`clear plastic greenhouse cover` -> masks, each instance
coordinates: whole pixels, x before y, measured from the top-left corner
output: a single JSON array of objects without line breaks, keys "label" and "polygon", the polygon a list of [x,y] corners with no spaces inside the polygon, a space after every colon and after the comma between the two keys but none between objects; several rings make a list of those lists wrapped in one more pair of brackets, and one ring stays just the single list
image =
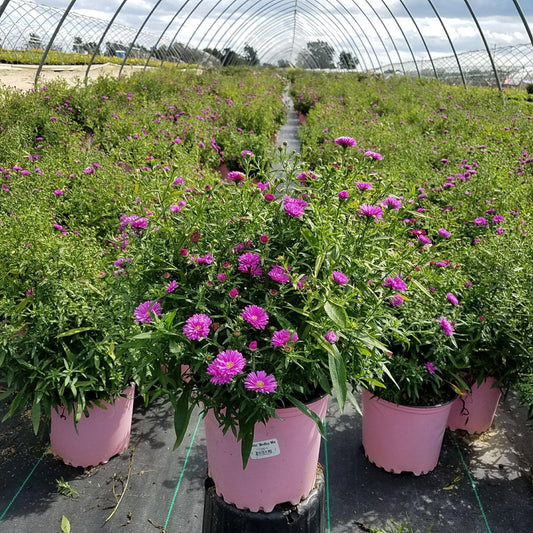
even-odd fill
[{"label": "clear plastic greenhouse cover", "polygon": [[208,66],[245,64],[282,67],[295,66],[310,69],[339,69],[418,77],[434,77],[450,83],[502,87],[533,83],[533,0],[287,0],[185,0],[178,2],[171,0],[46,0],[35,3],[28,0],[4,0],[0,6],[0,37],[2,61],[9,63],[33,63],[39,65],[37,77],[44,64],[85,64],[88,72],[95,63],[110,62],[148,67],[169,64],[190,64]]}]

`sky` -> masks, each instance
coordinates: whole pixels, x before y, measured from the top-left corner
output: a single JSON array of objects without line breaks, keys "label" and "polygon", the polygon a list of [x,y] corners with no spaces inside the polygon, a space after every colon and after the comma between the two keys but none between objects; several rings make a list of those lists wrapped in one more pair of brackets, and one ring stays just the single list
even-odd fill
[{"label": "sky", "polygon": [[[257,50],[262,61],[276,62],[284,57],[294,62],[298,52],[310,41],[323,40],[329,42],[337,51],[346,50],[361,58],[361,65],[368,67],[428,57],[426,45],[433,58],[454,54],[447,33],[457,53],[485,48],[467,5],[468,1],[477,18],[490,49],[511,45],[529,43],[529,36],[512,0],[256,0],[162,0],[147,21],[148,14],[159,0],[127,0],[115,21],[114,32],[110,31],[105,40],[116,39],[131,42],[140,26],[145,25],[137,41],[146,46],[152,46],[164,31],[160,44],[168,44],[174,41],[200,47],[229,47],[241,52],[246,42]],[[8,12],[24,11],[25,22],[34,15],[37,28],[46,35],[50,35],[61,13],[52,16],[51,6],[64,11],[70,0],[37,0],[40,9],[29,9],[25,0],[11,0],[0,22],[0,38],[5,39],[5,33],[14,30],[6,25]],[[85,41],[98,41],[106,25],[95,20],[85,20],[70,15],[57,39],[70,39],[73,32]],[[123,0],[76,0],[71,12],[106,21],[111,19]],[[533,32],[533,0],[516,0],[521,7]],[[29,31],[20,29],[20,41]],[[433,5],[442,21],[437,17]]]}]

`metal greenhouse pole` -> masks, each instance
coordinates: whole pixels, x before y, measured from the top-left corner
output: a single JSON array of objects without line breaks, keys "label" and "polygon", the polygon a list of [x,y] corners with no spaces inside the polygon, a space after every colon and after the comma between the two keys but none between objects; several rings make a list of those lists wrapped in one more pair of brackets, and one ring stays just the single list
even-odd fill
[{"label": "metal greenhouse pole", "polygon": [[[418,64],[415,57],[409,41],[406,36],[405,32],[404,32],[402,27],[399,23],[396,17],[385,1],[386,0],[381,0],[383,4],[395,22],[403,37],[409,50],[419,78],[420,78],[420,71],[418,67]],[[405,68],[404,73],[405,75]],[[403,63],[402,66],[403,69]]]},{"label": "metal greenhouse pole", "polygon": [[499,77],[494,60],[493,56],[490,51],[490,49],[486,40],[484,34],[480,25],[468,0],[464,0],[467,7],[477,27],[485,47],[495,76],[497,85],[501,92],[502,88]]},{"label": "metal greenhouse pole", "polygon": [[433,4],[432,0],[428,0],[428,2],[432,8],[440,23],[445,33],[454,55],[457,63],[463,84],[465,90],[467,87],[464,75],[461,66],[459,59],[454,46],[442,19],[441,18],[439,13]]},{"label": "metal greenhouse pole", "polygon": [[[147,70],[146,69],[153,55],[154,51],[156,51],[163,37],[166,33],[184,8],[186,7],[190,0],[186,0],[182,5],[179,10],[175,13],[167,25],[161,33],[158,39],[155,44],[154,44],[145,64],[143,70]],[[162,60],[160,66],[162,66],[164,60]]]},{"label": "metal greenhouse pole", "polygon": [[518,0],[513,0],[513,2],[521,19],[523,23],[532,45],[533,47],[533,35],[530,27],[520,6],[518,2]]},{"label": "metal greenhouse pole", "polygon": [[431,53],[429,49],[422,33],[415,19],[410,11],[405,4],[403,0],[399,0],[405,10],[409,16],[415,27],[421,39],[429,59],[436,79],[439,79],[433,60]]},{"label": "metal greenhouse pole", "polygon": [[[404,75],[406,74],[404,66],[402,60],[395,42],[389,30],[378,13],[369,0],[365,0],[368,5],[382,25],[386,32],[398,57],[399,62]],[[393,66],[392,60],[388,54],[387,54],[391,62],[391,69]]]},{"label": "metal greenhouse pole", "polygon": [[59,31],[74,4],[76,3],[76,0],[71,0],[70,4],[66,8],[60,20],[56,26],[52,35],[43,53],[35,76],[34,85],[37,85],[38,79],[48,54]]},{"label": "metal greenhouse pole", "polygon": [[2,16],[10,1],[11,0],[4,0],[1,6],[0,7],[0,17],[1,19],[1,15]]},{"label": "metal greenhouse pole", "polygon": [[118,76],[120,76],[133,47],[139,36],[150,18],[162,1],[163,0],[158,0],[143,22],[134,38],[131,43],[126,53],[121,65]]},{"label": "metal greenhouse pole", "polygon": [[123,0],[122,2],[116,11],[102,34],[100,39],[89,61],[85,74],[84,82],[86,86],[90,69],[96,56],[98,51],[104,40],[104,39],[115,20],[118,15],[127,1],[128,0]]}]

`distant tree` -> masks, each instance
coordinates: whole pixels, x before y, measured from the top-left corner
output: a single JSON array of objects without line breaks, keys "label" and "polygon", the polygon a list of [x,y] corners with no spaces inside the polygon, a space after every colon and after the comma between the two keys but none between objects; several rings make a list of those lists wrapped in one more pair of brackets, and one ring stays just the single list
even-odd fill
[{"label": "distant tree", "polygon": [[356,69],[359,62],[358,58],[353,56],[350,52],[341,51],[339,55],[339,59],[338,66],[341,69]]},{"label": "distant tree", "polygon": [[73,42],[72,47],[74,53],[81,53],[83,50],[83,41],[81,37],[77,36],[73,38]]},{"label": "distant tree", "polygon": [[333,47],[324,41],[312,41],[306,43],[307,50],[311,57],[311,61],[316,66],[311,66],[308,68],[334,69],[335,65],[333,61],[334,51]]},{"label": "distant tree", "polygon": [[96,54],[100,53],[97,43],[93,42],[89,42],[82,45],[82,50],[83,50],[89,54],[93,54],[96,50]]},{"label": "distant tree", "polygon": [[38,34],[32,32],[31,34],[30,32],[29,38],[27,44],[27,49],[38,49],[42,50],[44,49],[41,38]]},{"label": "distant tree", "polygon": [[279,61],[278,59],[278,67],[281,68],[285,68],[290,67],[290,64],[288,60],[284,59],[280,59]]},{"label": "distant tree", "polygon": [[215,57],[221,61],[222,62],[224,58],[224,54],[217,49],[215,48],[205,48],[203,51]]},{"label": "distant tree", "polygon": [[241,55],[229,48],[225,48],[223,51],[222,66],[231,66],[242,65],[246,63],[245,59]]},{"label": "distant tree", "polygon": [[245,44],[243,58],[245,62],[253,66],[257,66],[260,63],[257,52],[253,47],[247,44]]}]

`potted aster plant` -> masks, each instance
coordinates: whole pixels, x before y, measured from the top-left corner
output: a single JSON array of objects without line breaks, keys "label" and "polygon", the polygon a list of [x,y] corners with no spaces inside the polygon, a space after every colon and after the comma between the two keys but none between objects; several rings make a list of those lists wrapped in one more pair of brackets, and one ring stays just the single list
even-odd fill
[{"label": "potted aster plant", "polygon": [[518,386],[531,370],[531,351],[532,341],[530,328],[531,318],[531,297],[532,277],[530,265],[530,252],[523,228],[516,230],[508,228],[503,232],[490,232],[474,245],[464,259],[464,273],[467,277],[462,304],[464,308],[464,318],[458,332],[462,339],[459,360],[468,389],[456,402],[450,415],[448,426],[453,430],[462,429],[472,433],[481,433],[490,428],[502,393]]},{"label": "potted aster plant", "polygon": [[130,434],[133,403],[133,382],[142,363],[132,352],[118,356],[114,347],[124,340],[120,317],[128,315],[119,294],[109,290],[108,277],[113,274],[107,268],[109,261],[96,240],[88,234],[68,231],[58,224],[43,224],[41,220],[26,219],[21,212],[19,219],[10,221],[9,234],[12,240],[3,250],[18,249],[22,252],[16,256],[3,253],[4,274],[3,292],[0,301],[1,332],[0,337],[0,383],[4,391],[1,396],[11,402],[6,417],[17,415],[30,408],[34,429],[37,434],[42,419],[51,420],[51,449],[67,463],[76,466],[96,465],[127,448]]},{"label": "potted aster plant", "polygon": [[[434,244],[426,231],[420,234],[424,238],[406,247],[398,269],[375,284],[377,294],[394,310],[394,314],[384,315],[381,330],[383,334],[380,340],[388,347],[385,363],[376,376],[383,385],[363,389],[363,446],[369,460],[388,471],[396,473],[407,471],[419,475],[431,471],[437,464],[450,410],[463,382],[457,375],[460,368],[457,355],[458,345],[456,329],[461,322],[462,272],[448,261],[436,261],[432,258],[439,254],[438,241]],[[447,238],[436,232],[432,239]]]},{"label": "potted aster plant", "polygon": [[[347,366],[352,370],[351,382],[365,382],[374,353],[382,347],[374,338],[373,323],[379,301],[370,298],[365,277],[370,263],[379,264],[384,231],[378,219],[381,209],[370,215],[349,195],[355,195],[353,170],[326,165],[308,173],[281,150],[283,176],[275,177],[262,172],[263,165],[248,153],[239,178],[197,189],[184,182],[172,185],[159,213],[154,213],[146,232],[130,252],[147,289],[134,314],[139,330],[130,343],[152,360],[153,379],[158,381],[147,398],[164,395],[174,404],[177,445],[182,441],[194,406],[200,405],[205,415],[209,470],[219,496],[241,508],[271,510],[275,504],[285,501],[296,503],[308,494],[314,484],[320,440],[328,395],[334,392],[342,409],[349,395]],[[185,203],[179,211],[173,208],[179,197]],[[295,446],[289,442],[295,436],[301,438]]]}]

